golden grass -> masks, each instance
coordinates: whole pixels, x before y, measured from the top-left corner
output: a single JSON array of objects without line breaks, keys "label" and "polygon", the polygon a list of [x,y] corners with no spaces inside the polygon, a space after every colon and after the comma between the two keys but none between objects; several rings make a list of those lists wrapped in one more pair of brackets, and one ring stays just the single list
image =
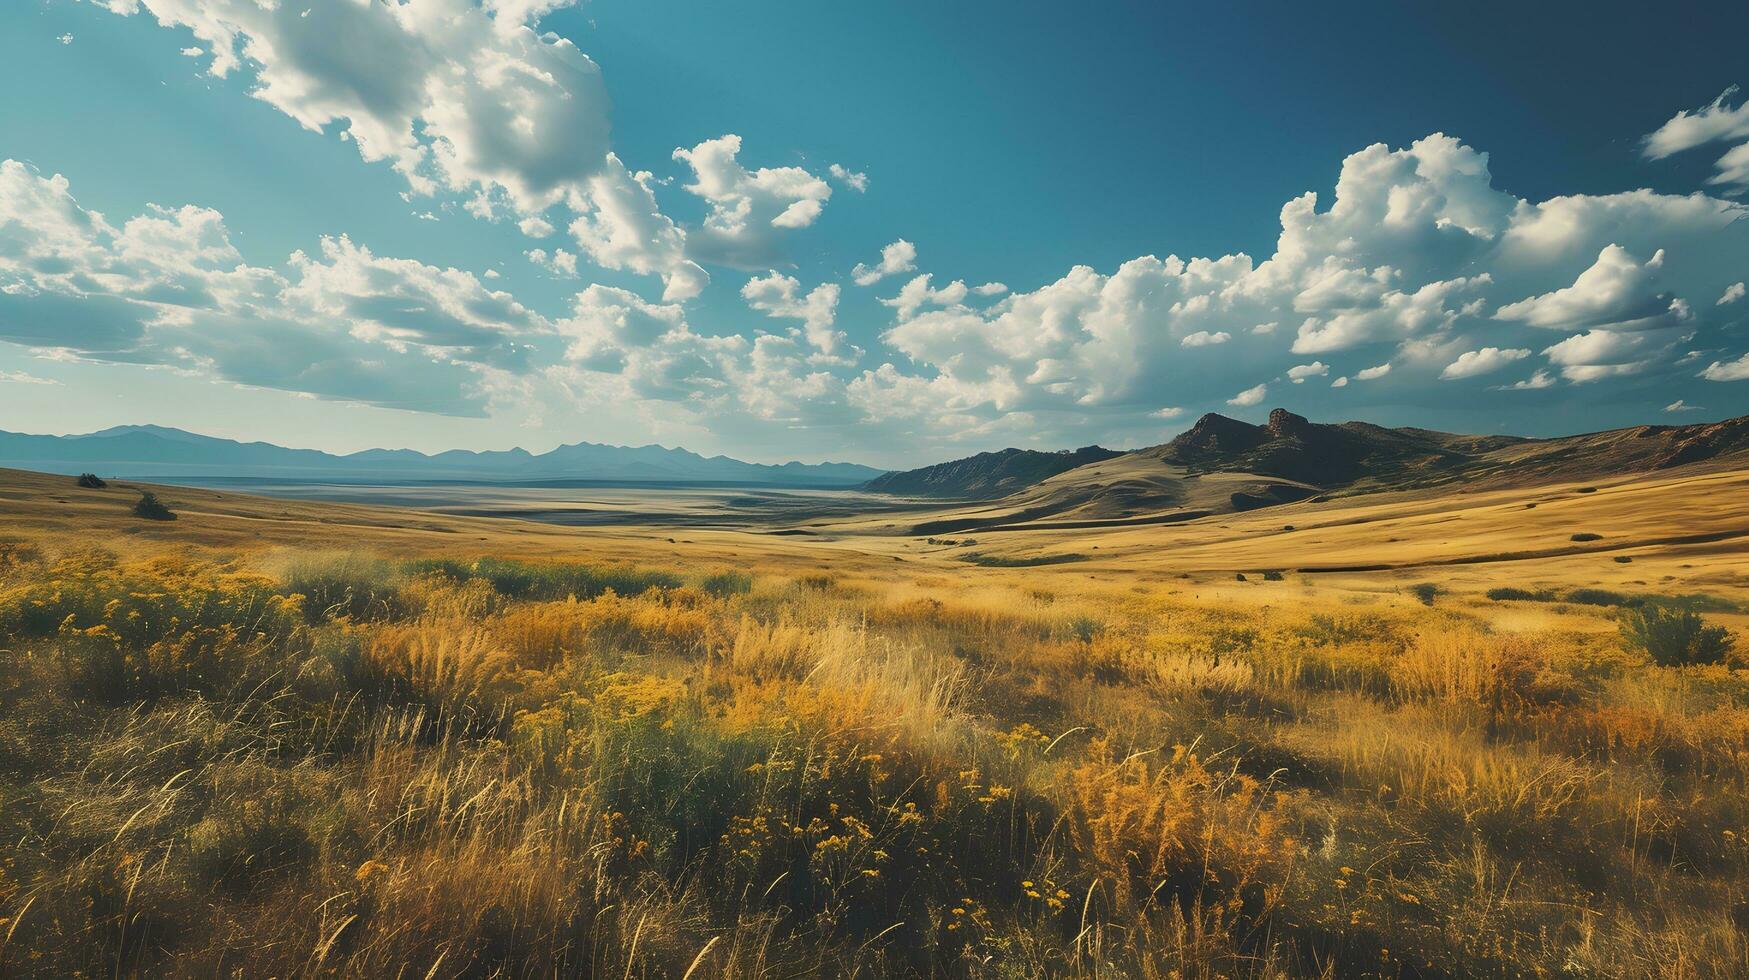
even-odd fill
[{"label": "golden grass", "polygon": [[[59,514],[39,512],[0,547],[0,967],[4,975],[487,976],[1620,976],[1733,977],[1749,972],[1749,680],[1743,662],[1663,668],[1623,640],[1611,606],[1482,599],[1477,577],[1421,604],[1397,571],[1239,583],[1229,574],[1177,579],[1156,559],[999,570],[888,553],[903,542],[823,542],[684,532],[695,544],[655,547],[643,532],[569,533],[447,518],[392,529],[390,511],[283,505],[316,529],[309,549],[289,548],[280,504],[217,495],[169,528],[115,536],[121,554],[88,551]],[[1707,567],[1708,586],[1616,583],[1643,599],[1699,591],[1706,619],[1741,630],[1729,558]],[[1558,591],[1584,585],[1558,558],[1509,576]],[[1399,529],[1415,501],[1373,502],[1381,520]],[[734,577],[716,560],[739,540],[753,544]]]}]

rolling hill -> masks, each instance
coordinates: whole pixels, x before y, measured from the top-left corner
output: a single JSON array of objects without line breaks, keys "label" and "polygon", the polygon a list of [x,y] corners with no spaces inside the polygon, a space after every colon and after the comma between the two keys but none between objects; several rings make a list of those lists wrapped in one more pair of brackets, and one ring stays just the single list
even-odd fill
[{"label": "rolling hill", "polygon": [[259,442],[244,443],[159,426],[121,426],[83,435],[56,436],[0,432],[0,465],[57,473],[91,472],[123,478],[173,480],[240,478],[322,481],[469,481],[492,482],[591,481],[646,483],[733,483],[817,487],[851,487],[883,474],[881,470],[849,463],[759,465],[723,456],[706,457],[686,450],[653,445],[626,447],[580,442],[535,455],[523,449],[482,452],[455,450],[429,455],[411,450],[372,449],[344,456]]},{"label": "rolling hill", "polygon": [[[989,483],[965,478],[934,495],[974,502],[929,516],[910,529],[917,535],[1030,528],[1076,528],[1177,523],[1214,514],[1246,511],[1313,498],[1462,485],[1464,489],[1535,485],[1749,461],[1749,417],[1685,426],[1650,425],[1551,439],[1453,434],[1418,428],[1389,428],[1365,422],[1315,423],[1278,407],[1262,426],[1210,413],[1172,441],[1045,474],[1005,494]],[[981,475],[989,466],[974,458],[881,478],[884,486],[910,486],[928,478],[942,487],[953,474]],[[1005,485],[1011,486],[1027,475],[1017,469]]]},{"label": "rolling hill", "polygon": [[1122,455],[1117,452],[1096,445],[1070,451],[1045,452],[1012,448],[986,453],[903,472],[885,474],[864,484],[863,489],[873,492],[910,496],[973,499],[999,497],[1024,489],[1059,473]]}]

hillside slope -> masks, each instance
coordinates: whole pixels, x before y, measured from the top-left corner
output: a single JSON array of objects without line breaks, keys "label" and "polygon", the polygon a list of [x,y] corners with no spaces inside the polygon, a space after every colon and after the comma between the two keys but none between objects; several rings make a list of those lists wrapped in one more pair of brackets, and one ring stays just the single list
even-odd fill
[{"label": "hillside slope", "polygon": [[1749,464],[1749,417],[1687,426],[1645,426],[1551,439],[1453,434],[1418,428],[1388,428],[1364,422],[1315,423],[1278,407],[1261,426],[1210,413],[1170,442],[1047,475],[1005,497],[923,517],[910,530],[918,535],[1030,528],[1079,528],[1178,523],[1214,514],[1249,511],[1318,497],[1448,487],[1528,486],[1592,480],[1685,467],[1708,469]]},{"label": "hillside slope", "polygon": [[889,473],[868,482],[862,487],[867,491],[899,495],[967,499],[990,499],[1004,496],[1029,487],[1056,474],[1123,455],[1119,452],[1095,445],[1069,451],[1045,452],[1011,448],[946,462],[908,471]]}]

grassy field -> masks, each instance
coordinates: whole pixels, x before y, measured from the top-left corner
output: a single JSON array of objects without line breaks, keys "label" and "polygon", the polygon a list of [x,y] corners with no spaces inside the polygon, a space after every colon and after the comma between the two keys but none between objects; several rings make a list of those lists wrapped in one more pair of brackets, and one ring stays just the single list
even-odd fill
[{"label": "grassy field", "polygon": [[1748,976],[1749,952],[1749,473],[1726,472],[1472,494],[1374,495],[1162,526],[1016,530],[919,539],[882,516],[733,529],[556,526],[159,487],[176,521],[135,518],[136,488],[78,489],[66,478],[0,473],[0,974],[54,976],[1037,976]]}]

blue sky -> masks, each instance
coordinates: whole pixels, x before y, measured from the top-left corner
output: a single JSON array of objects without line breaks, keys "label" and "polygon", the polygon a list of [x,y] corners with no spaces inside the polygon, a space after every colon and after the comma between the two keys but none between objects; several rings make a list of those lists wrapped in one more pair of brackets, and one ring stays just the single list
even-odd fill
[{"label": "blue sky", "polygon": [[1749,221],[1749,112],[1736,92],[1749,9],[1497,4],[1422,11],[1378,5],[1165,5],[682,3],[669,0],[288,2],[268,13],[251,0],[26,0],[0,12],[0,206],[0,427],[61,433],[141,421],[325,449],[549,446],[579,440],[674,444],[761,460],[844,458],[898,466],[1007,445],[1152,444],[1211,410],[1253,419],[1279,404],[1318,418],[1547,435],[1650,421],[1685,422],[1749,413]]}]

